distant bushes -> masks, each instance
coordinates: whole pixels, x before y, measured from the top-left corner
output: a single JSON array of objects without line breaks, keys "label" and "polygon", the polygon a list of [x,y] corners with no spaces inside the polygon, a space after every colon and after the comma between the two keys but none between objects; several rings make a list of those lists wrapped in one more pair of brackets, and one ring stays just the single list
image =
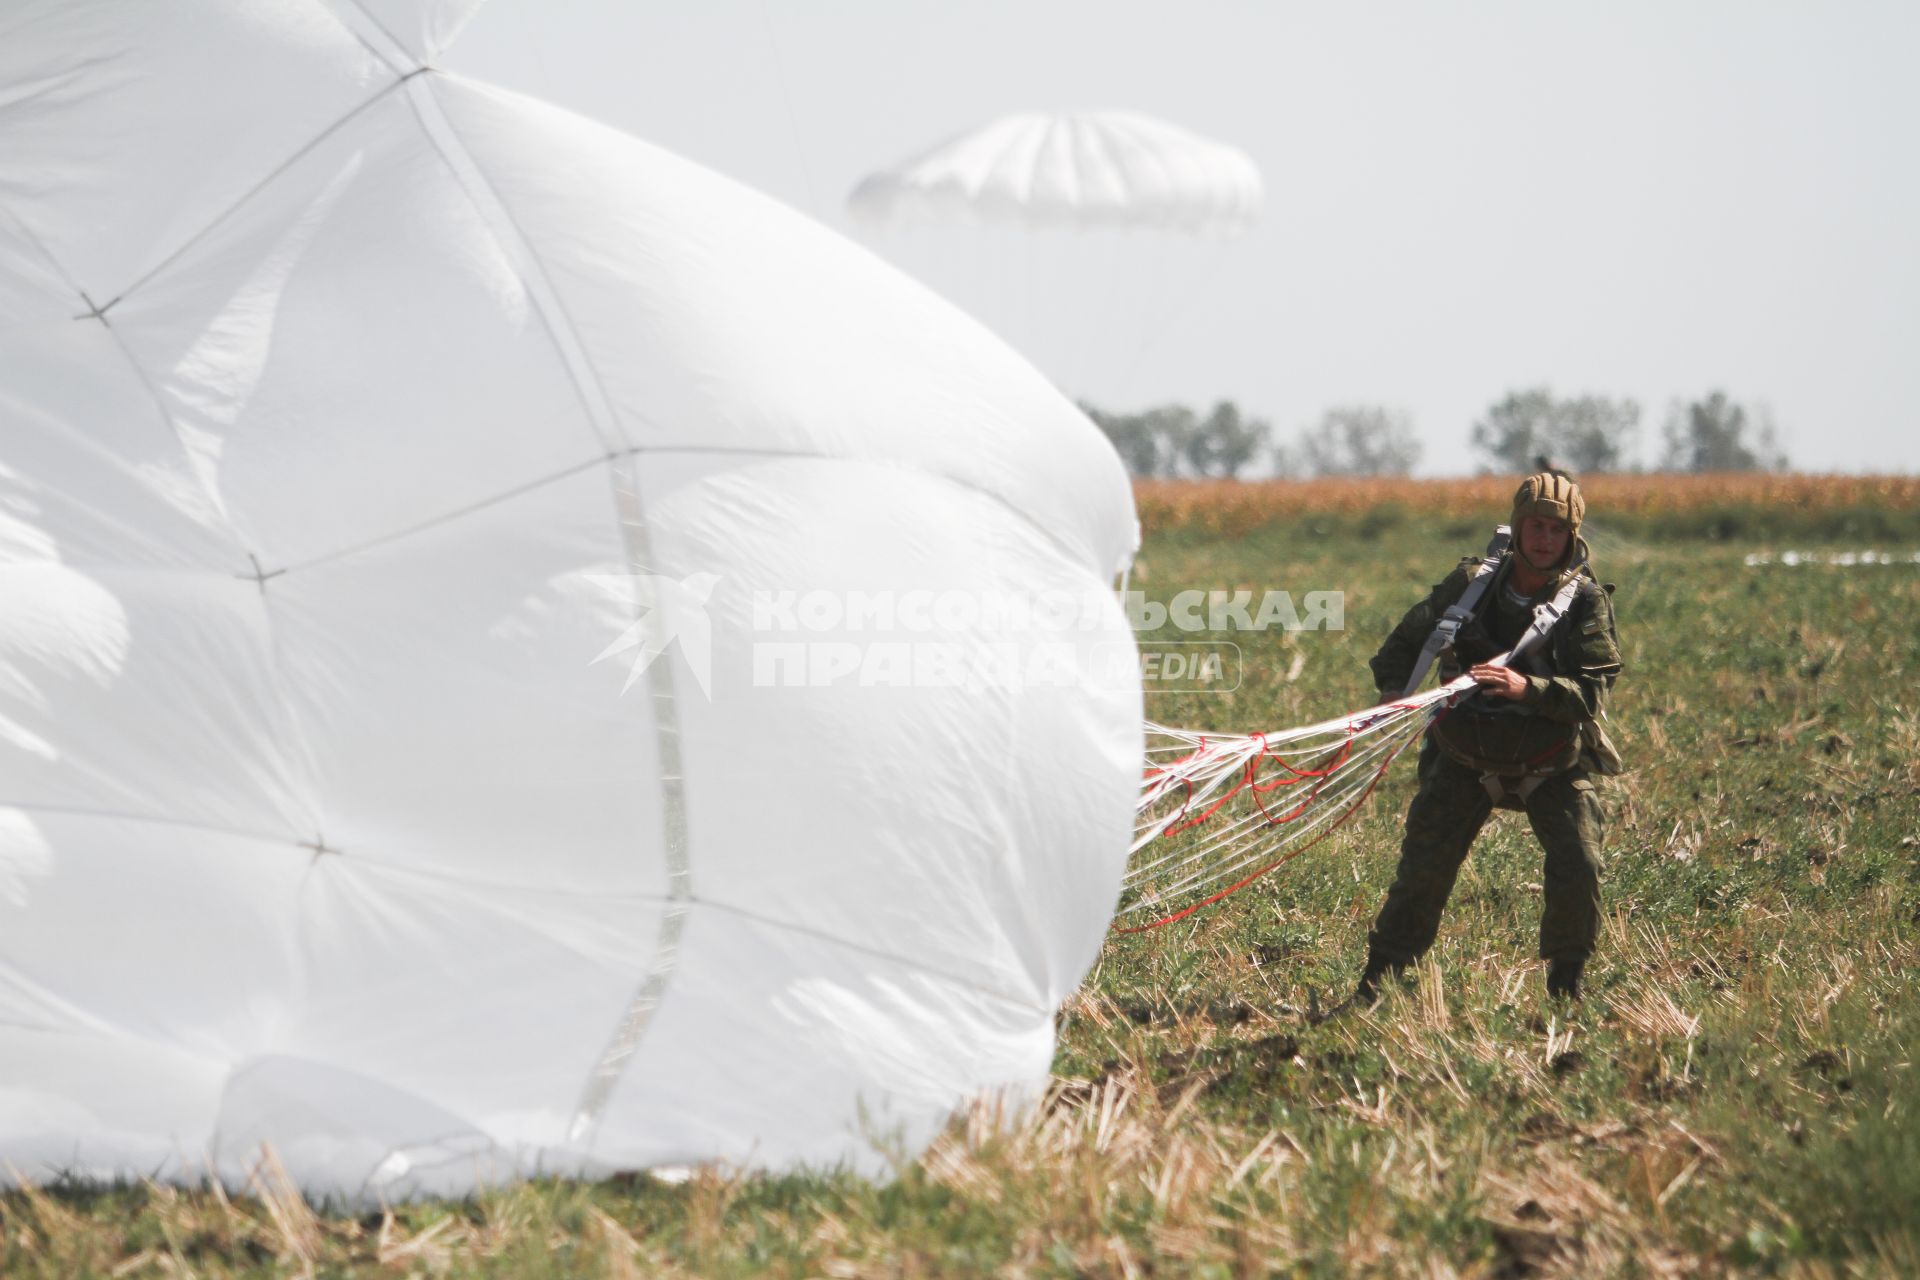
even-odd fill
[{"label": "distant bushes", "polygon": [[[1279,439],[1269,421],[1243,412],[1233,401],[1222,400],[1206,413],[1173,402],[1132,413],[1114,412],[1083,401],[1078,406],[1108,438],[1131,475],[1142,478],[1233,479],[1246,475],[1279,478],[1400,478],[1410,474],[1424,451],[1408,411],[1359,402],[1331,407],[1287,442]],[[1593,394],[1558,396],[1547,385],[1510,391],[1473,422],[1468,446],[1487,472],[1519,475],[1548,466],[1566,467],[1581,475],[1641,471],[1639,402]],[[1661,471],[1703,474],[1785,470],[1790,464],[1767,406],[1750,409],[1716,389],[1701,399],[1671,402],[1655,464]]]}]

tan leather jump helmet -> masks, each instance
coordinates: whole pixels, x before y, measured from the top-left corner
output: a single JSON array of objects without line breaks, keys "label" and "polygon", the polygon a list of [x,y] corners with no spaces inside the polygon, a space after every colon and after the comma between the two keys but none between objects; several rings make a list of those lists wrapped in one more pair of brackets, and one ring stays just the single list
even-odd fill
[{"label": "tan leather jump helmet", "polygon": [[1585,507],[1584,498],[1577,483],[1565,473],[1557,470],[1547,470],[1530,475],[1523,480],[1514,496],[1510,525],[1517,548],[1522,519],[1530,515],[1547,517],[1565,522],[1571,527],[1566,551],[1555,565],[1540,568],[1561,568],[1571,561],[1578,547]]}]

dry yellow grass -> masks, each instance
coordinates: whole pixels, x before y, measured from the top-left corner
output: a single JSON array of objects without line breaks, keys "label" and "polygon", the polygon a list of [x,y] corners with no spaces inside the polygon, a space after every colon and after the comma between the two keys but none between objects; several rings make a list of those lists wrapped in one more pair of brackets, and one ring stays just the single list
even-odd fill
[{"label": "dry yellow grass", "polygon": [[[1449,479],[1372,478],[1250,481],[1137,479],[1133,487],[1143,526],[1149,534],[1188,529],[1227,534],[1241,534],[1274,520],[1311,515],[1359,515],[1385,507],[1398,507],[1413,515],[1497,509],[1512,499],[1515,477],[1490,475]],[[1868,507],[1907,512],[1920,510],[1920,476],[1836,476],[1778,473],[1593,475],[1580,481],[1591,505],[1617,516],[1648,517],[1720,507],[1802,510]]]}]

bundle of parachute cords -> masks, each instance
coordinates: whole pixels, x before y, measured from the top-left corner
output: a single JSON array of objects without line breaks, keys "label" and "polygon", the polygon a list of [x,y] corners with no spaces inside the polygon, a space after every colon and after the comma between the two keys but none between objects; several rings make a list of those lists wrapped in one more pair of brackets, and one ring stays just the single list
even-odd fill
[{"label": "bundle of parachute cords", "polygon": [[[1364,710],[1299,728],[1252,734],[1227,734],[1181,729],[1148,722],[1146,762],[1136,806],[1134,836],[1113,929],[1134,934],[1175,923],[1231,896],[1320,843],[1357,813],[1404,751],[1435,721],[1480,688],[1472,676],[1462,675],[1425,692],[1417,692],[1435,658],[1448,647],[1486,589],[1511,539],[1501,525],[1459,602],[1449,608],[1430,636],[1402,696]],[[1578,586],[1575,571],[1552,598],[1536,606],[1531,626],[1508,652],[1491,659],[1491,665],[1510,666],[1543,640],[1567,609]]]}]

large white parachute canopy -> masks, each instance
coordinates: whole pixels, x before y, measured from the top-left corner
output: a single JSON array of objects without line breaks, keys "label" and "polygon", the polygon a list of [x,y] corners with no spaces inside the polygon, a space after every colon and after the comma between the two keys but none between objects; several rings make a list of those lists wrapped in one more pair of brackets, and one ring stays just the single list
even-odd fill
[{"label": "large white parachute canopy", "polygon": [[1258,168],[1244,151],[1143,114],[1121,110],[1062,114],[1020,113],[1004,117],[863,179],[849,198],[850,213],[879,225],[973,219],[1035,227],[1131,227],[1229,235],[1244,231],[1258,218],[1264,194]]},{"label": "large white parachute canopy", "polygon": [[[533,1170],[589,1173],[718,1159],[774,1168],[911,1151],[972,1093],[1045,1081],[1054,1009],[1096,955],[1118,890],[1142,745],[1138,668],[1110,580],[1134,544],[1132,501],[1118,460],[1086,419],[989,333],[858,249],[747,189],[593,122],[431,67],[469,5],[403,0],[13,0],[0,11],[0,1168],[27,1178],[246,1178],[269,1145],[305,1190],[357,1200],[452,1192]],[[996,623],[981,599],[1052,600],[1053,632]],[[1010,680],[1043,653],[1056,679]]]},{"label": "large white parachute canopy", "polygon": [[1072,391],[1112,378],[1113,370],[1136,364],[1180,321],[1202,280],[1219,266],[1227,244],[1257,223],[1264,201],[1262,178],[1251,156],[1238,148],[1134,111],[1097,111],[1060,114],[1020,113],[1001,118],[864,178],[849,195],[848,211],[883,254],[980,316]]}]

